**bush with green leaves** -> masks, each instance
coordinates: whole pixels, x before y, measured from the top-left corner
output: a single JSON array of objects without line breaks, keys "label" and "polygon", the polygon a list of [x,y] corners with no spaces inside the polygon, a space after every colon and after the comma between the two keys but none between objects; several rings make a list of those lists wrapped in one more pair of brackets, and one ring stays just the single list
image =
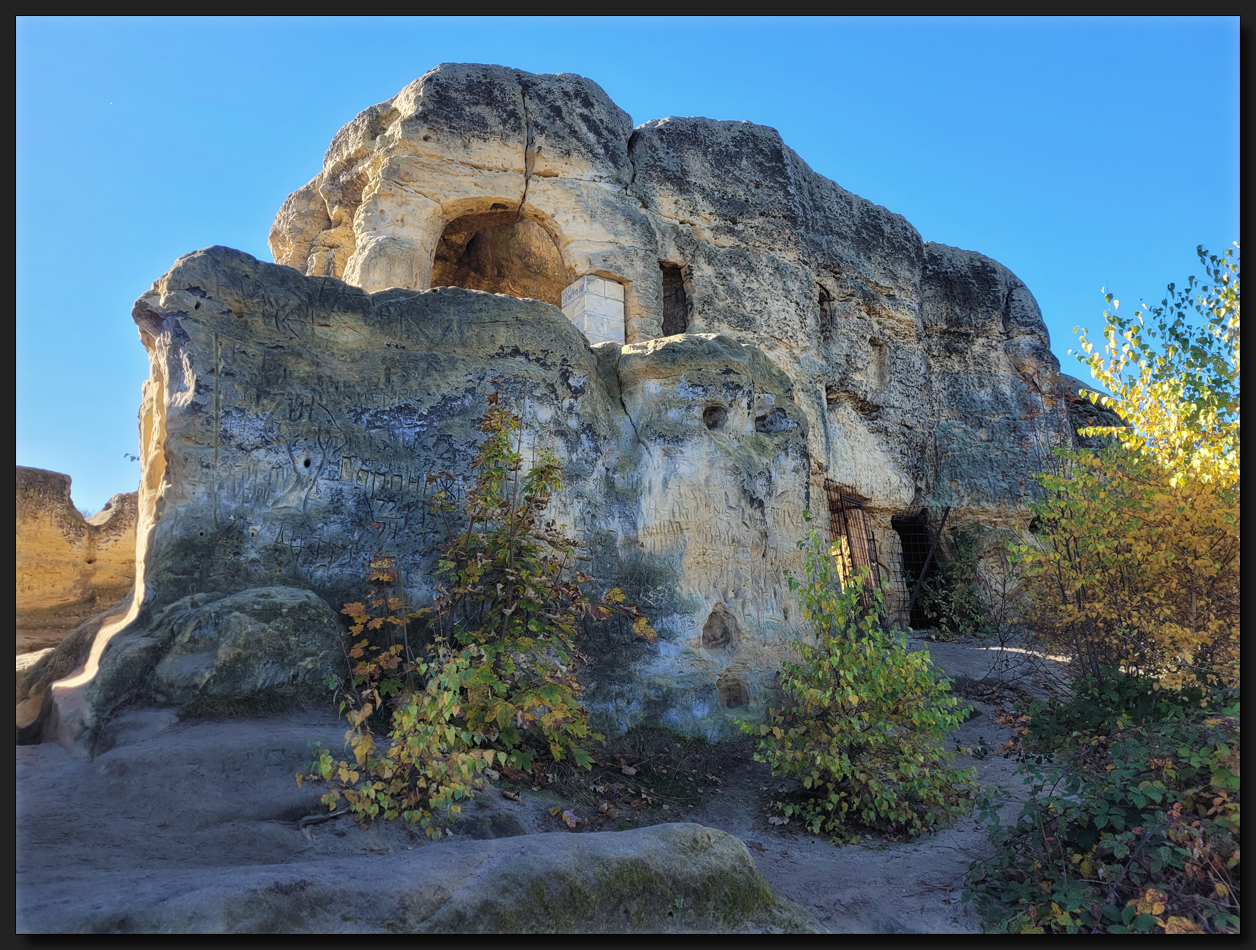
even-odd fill
[{"label": "bush with green leaves", "polygon": [[951,556],[940,561],[936,570],[922,587],[920,598],[921,609],[936,625],[930,636],[935,639],[948,640],[964,636],[983,636],[991,626],[990,610],[978,571],[977,556],[977,539],[972,533],[958,532],[952,535],[954,546]]},{"label": "bush with green leaves", "polygon": [[953,754],[943,747],[947,736],[961,724],[965,711],[933,667],[926,651],[909,651],[904,638],[885,629],[881,591],[862,597],[863,578],[849,577],[844,589],[839,580],[834,550],[814,532],[798,546],[805,552],[806,580],[788,579],[790,588],[799,595],[815,639],[799,645],[800,663],[784,662],[780,677],[785,703],[769,711],[766,724],[741,723],[743,731],[759,738],[756,759],[770,764],[774,775],[799,780],[799,789],[773,805],[782,815],[840,843],[868,832],[910,837],[949,822],[968,809],[973,771],[952,769]]},{"label": "bush with green leaves", "polygon": [[1240,856],[1239,705],[1237,700],[1220,709],[1201,710],[1191,696],[1161,697],[1130,676],[1124,689],[1112,677],[1079,690],[1088,699],[1064,705],[1069,723],[1082,728],[1068,736],[1050,716],[1050,707],[1040,706],[1025,741],[1058,752],[1054,762],[1041,752],[1027,756],[1021,770],[1030,795],[1013,824],[1001,827],[993,799],[982,817],[992,824],[993,855],[972,865],[966,881],[965,900],[975,900],[993,933],[1239,933]]},{"label": "bush with green leaves", "polygon": [[1237,933],[1239,928],[1240,542],[1240,262],[1229,250],[1220,258],[1199,248],[1204,281],[1191,277],[1181,290],[1171,284],[1160,304],[1118,315],[1118,301],[1109,293],[1101,351],[1080,332],[1084,364],[1112,396],[1091,392],[1091,400],[1117,412],[1127,425],[1081,431],[1111,440],[1099,449],[1059,453],[1056,468],[1037,477],[1046,494],[1033,508],[1040,529],[1014,549],[1027,587],[1033,634],[1053,652],[1068,655],[1076,676],[1070,699],[1031,706],[1023,741],[1030,754],[1022,766],[1031,795],[1011,827],[994,826],[995,855],[970,870],[965,898],[977,901],[993,930],[1029,933]]},{"label": "bush with green leaves", "polygon": [[[341,707],[349,722],[346,740],[355,761],[339,761],[322,749],[308,778],[331,786],[323,802],[335,809],[342,798],[359,820],[403,816],[439,838],[432,810],[447,807],[452,814],[473,791],[482,768],[498,760],[527,772],[538,755],[589,766],[589,743],[602,737],[590,732],[575,671],[585,660],[574,642],[580,625],[620,615],[630,620],[635,634],[650,642],[656,636],[645,617],[616,587],[595,601],[581,590],[594,579],[576,568],[578,548],[553,521],[542,517],[562,484],[559,460],[545,451],[525,471],[518,416],[500,407],[493,393],[480,429],[487,436],[472,466],[478,479],[460,503],[455,496],[456,479],[448,472],[431,475],[433,509],[444,519],[447,537],[435,572],[436,592],[432,606],[413,609],[406,604],[392,560],[383,556],[372,563],[370,597],[344,607],[351,620],[352,681]],[[389,742],[377,744],[374,733],[385,707],[391,710]],[[415,624],[422,628],[426,647],[417,649]]]}]

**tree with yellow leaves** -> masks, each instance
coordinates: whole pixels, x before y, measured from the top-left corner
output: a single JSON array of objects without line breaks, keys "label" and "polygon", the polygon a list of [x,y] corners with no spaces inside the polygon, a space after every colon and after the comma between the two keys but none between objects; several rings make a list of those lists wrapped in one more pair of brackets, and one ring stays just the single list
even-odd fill
[{"label": "tree with yellow leaves", "polygon": [[1043,530],[1019,549],[1033,600],[1036,631],[1051,647],[1072,656],[1082,674],[1098,679],[1116,673],[1152,676],[1168,687],[1200,680],[1221,684],[1237,684],[1239,668],[1239,435],[1240,313],[1239,259],[1231,250],[1217,258],[1198,248],[1206,279],[1191,277],[1180,291],[1171,284],[1161,304],[1121,315],[1118,301],[1109,293],[1101,351],[1080,331],[1081,359],[1111,396],[1091,391],[1090,399],[1122,416],[1127,426],[1085,430],[1085,434],[1109,436],[1105,449],[1061,453],[1058,467],[1038,479],[1048,493],[1035,512]]}]

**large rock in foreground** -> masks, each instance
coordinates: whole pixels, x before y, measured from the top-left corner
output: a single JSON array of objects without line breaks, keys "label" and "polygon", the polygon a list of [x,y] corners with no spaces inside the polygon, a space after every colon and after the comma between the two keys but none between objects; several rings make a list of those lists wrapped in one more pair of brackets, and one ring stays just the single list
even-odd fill
[{"label": "large rock in foreground", "polygon": [[455,833],[436,842],[400,820],[358,828],[350,816],[328,818],[319,787],[298,787],[293,773],[309,771],[313,743],[342,750],[345,723],[329,710],[181,721],[168,711],[138,708],[116,717],[102,733],[98,756],[88,763],[53,743],[16,748],[17,926],[19,932],[381,932],[813,930],[818,926],[805,912],[773,895],[747,849],[736,837],[694,823],[572,833],[548,809],[560,799],[529,790],[509,801],[490,785],[441,822]]},{"label": "large rock in foreground", "polygon": [[[136,592],[129,616],[62,650],[61,668],[74,648],[74,674],[52,687],[41,733],[88,749],[96,732],[121,702],[189,703],[202,686],[167,682],[165,669],[187,671],[210,655],[208,645],[175,662],[169,658],[172,610],[181,616],[232,594],[244,605],[262,589],[301,587],[335,609],[364,597],[372,559],[394,558],[411,603],[431,600],[435,555],[447,529],[430,505],[437,488],[468,492],[490,391],[523,418],[523,455],[552,450],[564,464],[564,486],[549,512],[591,553],[585,570],[643,604],[661,636],[655,647],[612,625],[590,632],[585,700],[606,731],[648,722],[714,738],[736,733],[735,717],[760,715],[775,672],[802,630],[802,618],[782,594],[784,572],[800,573],[799,539],[811,497],[807,429],[788,377],[756,347],[719,334],[689,334],[633,345],[591,345],[558,308],[540,301],[453,288],[368,294],[335,278],[311,278],[226,248],[213,248],[185,257],[138,302],[133,313],[152,363],[141,412],[142,458]],[[255,663],[273,651],[259,638],[250,653]],[[242,644],[270,621],[231,633]]]},{"label": "large rock in foreground", "polygon": [[99,933],[629,933],[824,932],[807,912],[773,895],[743,843],[732,835],[695,824],[669,824],[631,831],[576,835],[558,832],[494,840],[443,843],[373,859],[338,859],[309,864],[112,874],[104,892],[84,893],[91,881],[63,881],[54,893],[29,896],[19,904],[18,932]]}]

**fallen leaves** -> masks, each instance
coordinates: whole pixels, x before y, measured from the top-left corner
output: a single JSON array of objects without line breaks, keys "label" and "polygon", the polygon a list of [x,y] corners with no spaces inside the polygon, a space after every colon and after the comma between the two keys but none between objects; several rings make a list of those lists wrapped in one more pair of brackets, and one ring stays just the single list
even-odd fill
[{"label": "fallen leaves", "polygon": [[563,809],[561,805],[554,805],[549,810],[550,815],[561,817],[561,820],[565,823],[569,830],[575,831],[581,825],[588,824],[589,819],[582,817],[573,809]]},{"label": "fallen leaves", "polygon": [[503,763],[501,771],[509,780],[514,781],[531,783],[533,779],[532,775],[506,763]]}]

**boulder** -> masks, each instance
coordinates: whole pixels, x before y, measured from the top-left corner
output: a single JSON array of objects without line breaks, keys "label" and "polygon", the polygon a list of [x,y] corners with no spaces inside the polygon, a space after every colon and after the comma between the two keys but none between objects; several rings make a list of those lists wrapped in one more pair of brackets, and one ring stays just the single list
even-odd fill
[{"label": "boulder", "polygon": [[159,611],[149,623],[114,639],[102,656],[94,691],[111,704],[130,700],[167,705],[184,710],[201,706],[247,705],[272,696],[324,692],[329,676],[340,684],[347,671],[344,628],[330,606],[311,591],[284,587],[263,587],[228,596],[212,593],[195,594],[181,599]]},{"label": "boulder", "polygon": [[18,675],[18,740],[20,744],[59,736],[66,723],[48,687],[91,663],[92,673],[75,694],[79,725],[74,735],[97,755],[102,749],[101,734],[116,709],[126,703],[158,705],[185,712],[258,707],[279,699],[291,700],[325,695],[329,678],[340,684],[348,671],[344,627],[328,604],[311,591],[278,586],[249,589],[232,595],[213,592],[185,596],[137,622],[126,623],[127,614],[120,610],[97,616]]},{"label": "boulder", "polygon": [[625,832],[576,835],[558,832],[493,840],[449,842],[373,859],[330,860],[296,866],[274,865],[205,870],[172,870],[157,876],[144,872],[114,873],[103,891],[88,895],[81,880],[68,881],[54,891],[27,897],[19,908],[18,931],[71,933],[814,933],[824,931],[806,911],[773,895],[743,843],[732,835],[695,824],[669,824]]}]

